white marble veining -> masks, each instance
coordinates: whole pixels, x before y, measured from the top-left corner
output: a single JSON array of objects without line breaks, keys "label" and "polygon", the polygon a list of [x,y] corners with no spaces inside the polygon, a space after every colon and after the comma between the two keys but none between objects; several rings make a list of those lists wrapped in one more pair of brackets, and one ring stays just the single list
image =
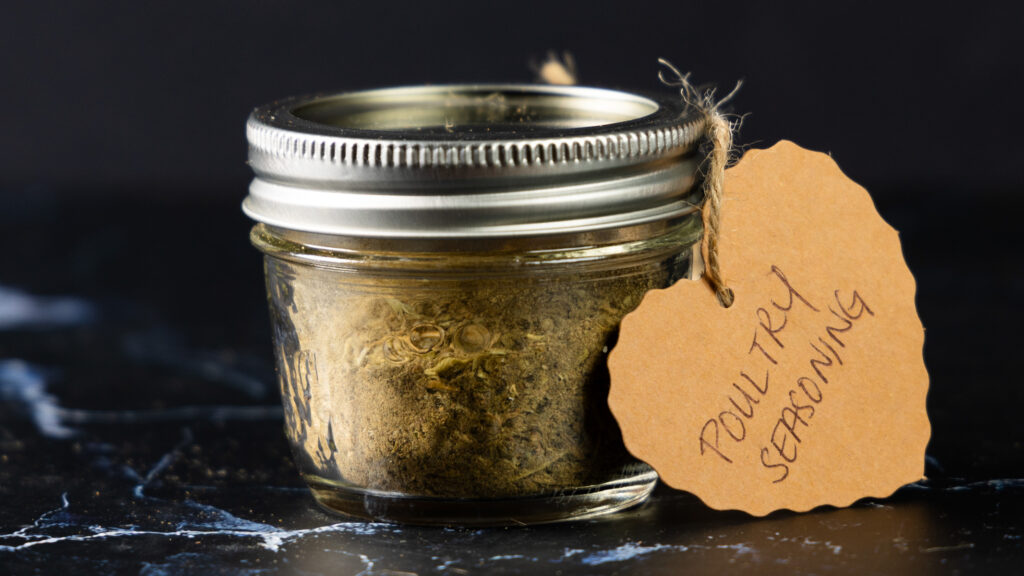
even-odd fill
[{"label": "white marble veining", "polygon": [[11,287],[0,285],[0,330],[8,330],[21,328],[40,329],[78,325],[94,321],[98,316],[96,308],[90,303],[82,299],[71,297],[38,296]]}]

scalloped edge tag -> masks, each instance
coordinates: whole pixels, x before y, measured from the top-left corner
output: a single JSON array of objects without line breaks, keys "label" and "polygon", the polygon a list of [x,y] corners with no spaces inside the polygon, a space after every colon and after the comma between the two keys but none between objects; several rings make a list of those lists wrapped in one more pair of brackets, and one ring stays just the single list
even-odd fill
[{"label": "scalloped edge tag", "polygon": [[623,320],[619,338],[609,357],[611,380],[609,402],[630,452],[653,466],[667,485],[695,494],[713,509],[740,509],[758,517],[782,509],[804,511],[823,505],[846,506],[864,497],[886,497],[905,484],[922,479],[930,428],[925,402],[929,381],[923,358],[924,332],[915,307],[915,281],[905,262],[897,232],[880,217],[867,191],[845,176],[831,157],[783,140],[767,150],[750,150],[726,173],[719,252],[724,279],[736,297],[733,306],[724,308],[704,281],[683,280],[666,289],[648,292],[640,306]]}]

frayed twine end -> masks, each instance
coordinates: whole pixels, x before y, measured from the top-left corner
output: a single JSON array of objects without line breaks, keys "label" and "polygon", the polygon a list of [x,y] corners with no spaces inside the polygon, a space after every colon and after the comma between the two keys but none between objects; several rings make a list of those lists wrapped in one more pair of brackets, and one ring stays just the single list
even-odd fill
[{"label": "frayed twine end", "polygon": [[554,85],[575,85],[579,83],[579,78],[575,60],[570,52],[566,51],[559,54],[554,51],[549,51],[543,61],[538,64],[534,61],[530,65],[538,82]]}]

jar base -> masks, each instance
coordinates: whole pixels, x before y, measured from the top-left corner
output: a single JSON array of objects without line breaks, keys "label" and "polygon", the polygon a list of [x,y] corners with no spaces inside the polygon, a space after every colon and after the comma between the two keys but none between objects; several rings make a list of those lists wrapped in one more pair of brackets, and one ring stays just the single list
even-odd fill
[{"label": "jar base", "polygon": [[338,484],[318,477],[304,476],[316,501],[326,511],[367,520],[408,524],[476,527],[487,526],[519,526],[582,520],[617,512],[642,503],[649,497],[657,482],[658,476],[652,469],[644,465],[645,470],[618,480],[543,495],[502,498],[482,498],[464,499],[411,496],[395,493],[369,490]]}]

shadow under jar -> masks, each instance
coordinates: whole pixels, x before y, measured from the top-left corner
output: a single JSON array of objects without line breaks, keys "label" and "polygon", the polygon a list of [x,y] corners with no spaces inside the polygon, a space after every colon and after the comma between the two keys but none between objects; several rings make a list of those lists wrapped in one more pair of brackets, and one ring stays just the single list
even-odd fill
[{"label": "shadow under jar", "polygon": [[657,482],[655,471],[628,455],[606,402],[609,382],[605,359],[622,317],[637,306],[647,290],[665,287],[691,271],[691,254],[701,234],[699,187],[694,185],[703,119],[684,110],[677,99],[582,87],[499,85],[457,85],[389,89],[285,100],[253,111],[247,127],[254,178],[243,210],[257,222],[250,239],[263,252],[279,382],[285,410],[285,428],[299,468],[319,504],[329,510],[370,519],[425,524],[470,525],[526,524],[588,518],[642,503]]}]

